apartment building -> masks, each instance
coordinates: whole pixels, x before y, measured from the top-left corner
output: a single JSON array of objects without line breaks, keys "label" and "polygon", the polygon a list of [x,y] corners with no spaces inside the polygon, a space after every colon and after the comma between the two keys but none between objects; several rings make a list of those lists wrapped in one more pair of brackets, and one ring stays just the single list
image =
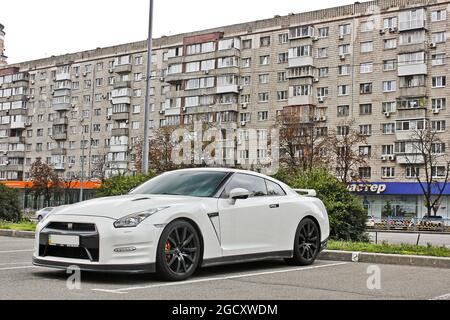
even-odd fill
[{"label": "apartment building", "polygon": [[[439,131],[443,141],[448,141],[447,74],[447,59],[449,51],[446,39],[449,26],[447,14],[450,1],[407,0],[380,0],[297,14],[155,39],[151,80],[151,128],[187,125],[199,120],[216,127],[240,130],[238,144],[231,147],[243,164],[249,158],[264,158],[271,152],[262,144],[250,145],[241,142],[249,139],[247,129],[256,129],[257,136],[264,140],[280,114],[293,112],[306,115],[302,122],[314,123],[326,132],[329,128],[344,133],[343,120],[353,119],[361,132],[367,135],[368,144],[360,147],[361,155],[369,157],[371,163],[356,173],[371,183],[351,185],[351,190],[358,193],[371,213],[379,216],[388,201],[399,215],[422,215],[424,211],[420,188],[414,178],[420,167],[404,160],[412,151],[409,143],[411,131],[429,122]],[[69,179],[79,177],[83,162],[88,176],[95,177],[97,167],[105,156],[108,175],[134,169],[135,143],[143,134],[146,57],[146,41],[8,65],[0,69],[0,180],[27,180],[31,163],[38,157],[53,165],[58,172]],[[440,214],[448,218],[450,187],[441,205]],[[442,175],[442,167],[435,167],[436,176]]]}]

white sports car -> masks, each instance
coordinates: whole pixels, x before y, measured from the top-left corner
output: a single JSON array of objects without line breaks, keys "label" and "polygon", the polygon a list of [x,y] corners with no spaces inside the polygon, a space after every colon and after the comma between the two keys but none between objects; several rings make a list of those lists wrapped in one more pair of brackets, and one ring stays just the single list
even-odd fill
[{"label": "white sports car", "polygon": [[96,199],[57,209],[41,221],[36,230],[36,243],[33,265],[64,269],[74,266],[87,271],[146,273],[157,272],[167,280],[183,280],[191,276],[198,267],[263,259],[285,258],[288,263],[299,265],[311,265],[324,247],[329,236],[329,222],[326,209],[322,202],[316,198],[314,190],[294,190],[285,184],[266,176],[254,172],[226,169],[189,169],[165,173],[145,183],[126,195],[122,196]]}]

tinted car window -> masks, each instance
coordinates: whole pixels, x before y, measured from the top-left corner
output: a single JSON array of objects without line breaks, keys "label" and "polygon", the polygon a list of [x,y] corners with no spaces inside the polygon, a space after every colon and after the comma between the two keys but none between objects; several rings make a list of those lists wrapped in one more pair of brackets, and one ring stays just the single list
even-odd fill
[{"label": "tinted car window", "polygon": [[267,188],[269,197],[270,196],[285,196],[286,194],[284,190],[278,184],[268,180],[266,180]]},{"label": "tinted car window", "polygon": [[178,172],[180,171],[166,173],[154,178],[129,193],[132,194],[168,195],[175,195],[201,197],[210,197],[214,196],[221,184],[228,175],[226,172],[212,172],[187,171]]},{"label": "tinted car window", "polygon": [[255,176],[242,174],[235,174],[231,179],[229,183],[226,186],[223,195],[224,198],[228,198],[230,193],[233,189],[240,188],[246,189],[246,190],[250,191],[250,197],[256,197],[267,196],[267,190],[265,180],[261,178]]}]

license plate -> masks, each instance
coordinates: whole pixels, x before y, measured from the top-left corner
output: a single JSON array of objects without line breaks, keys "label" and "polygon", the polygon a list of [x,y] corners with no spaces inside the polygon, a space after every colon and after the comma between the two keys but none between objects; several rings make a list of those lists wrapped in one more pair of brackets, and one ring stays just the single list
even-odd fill
[{"label": "license plate", "polygon": [[75,247],[79,247],[80,243],[79,236],[56,235],[50,235],[49,238],[48,244],[51,245],[60,246]]}]

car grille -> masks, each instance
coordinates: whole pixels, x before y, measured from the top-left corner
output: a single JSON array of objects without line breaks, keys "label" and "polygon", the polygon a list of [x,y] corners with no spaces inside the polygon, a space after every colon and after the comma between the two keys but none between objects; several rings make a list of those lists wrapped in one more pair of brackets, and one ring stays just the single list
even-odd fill
[{"label": "car grille", "polygon": [[[99,258],[100,246],[99,247],[100,240],[98,231],[95,224],[62,222],[51,222],[42,230],[39,236],[39,257],[53,257],[86,260],[93,262],[98,262]],[[79,247],[62,246],[54,245],[49,245],[49,235],[70,235],[79,236],[80,242]]]},{"label": "car grille", "polygon": [[95,224],[81,223],[56,222],[50,222],[46,227],[46,228],[54,230],[68,231],[83,232],[96,232],[96,228]]}]

